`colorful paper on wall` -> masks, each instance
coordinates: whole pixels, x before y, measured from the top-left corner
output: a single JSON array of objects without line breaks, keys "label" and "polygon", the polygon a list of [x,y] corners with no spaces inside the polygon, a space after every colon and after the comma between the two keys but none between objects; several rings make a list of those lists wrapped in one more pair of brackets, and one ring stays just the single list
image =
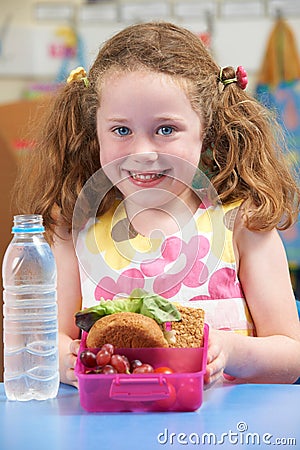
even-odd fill
[{"label": "colorful paper on wall", "polygon": [[[291,164],[296,164],[297,172],[300,167],[300,62],[296,46],[296,42],[292,30],[284,20],[280,18],[276,22],[269,38],[256,89],[256,96],[264,105],[276,112],[279,123],[281,124],[285,134],[289,152],[287,156]],[[291,267],[300,267],[300,225],[298,221],[293,227],[282,233],[282,236]]]}]

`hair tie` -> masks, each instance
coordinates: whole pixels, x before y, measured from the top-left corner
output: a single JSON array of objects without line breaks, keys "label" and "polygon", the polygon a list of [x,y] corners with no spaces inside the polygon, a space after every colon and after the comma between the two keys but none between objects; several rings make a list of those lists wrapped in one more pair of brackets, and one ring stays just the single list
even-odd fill
[{"label": "hair tie", "polygon": [[223,74],[223,68],[220,69],[218,80],[226,87],[226,85],[233,83],[237,83],[240,88],[244,90],[246,87],[248,83],[248,79],[246,70],[242,66],[238,66],[238,67],[235,74],[237,75],[233,78],[227,79],[222,80]]},{"label": "hair tie", "polygon": [[87,77],[87,74],[84,68],[80,66],[71,71],[69,76],[67,79],[67,83],[70,83],[74,81],[83,81],[85,87],[88,87],[89,83],[89,81]]}]

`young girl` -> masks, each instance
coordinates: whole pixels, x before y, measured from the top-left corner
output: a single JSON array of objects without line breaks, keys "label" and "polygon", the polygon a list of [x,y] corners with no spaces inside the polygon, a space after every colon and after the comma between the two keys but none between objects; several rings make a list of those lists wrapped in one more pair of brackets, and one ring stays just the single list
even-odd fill
[{"label": "young girl", "polygon": [[61,382],[77,385],[74,368],[78,347],[79,332],[73,317],[78,310],[97,303],[100,298],[108,299],[127,294],[138,287],[190,306],[203,308],[210,328],[207,370],[205,380],[208,387],[220,379],[265,383],[292,383],[300,376],[300,328],[284,249],[277,231],[290,226],[298,212],[298,188],[283,159],[275,124],[265,109],[245,92],[246,76],[244,69],[220,68],[194,33],[169,23],[148,23],[130,26],[105,42],[87,76],[81,68],[71,74],[67,83],[57,95],[42,128],[41,137],[16,187],[21,213],[42,213],[57,262],[61,368]]}]

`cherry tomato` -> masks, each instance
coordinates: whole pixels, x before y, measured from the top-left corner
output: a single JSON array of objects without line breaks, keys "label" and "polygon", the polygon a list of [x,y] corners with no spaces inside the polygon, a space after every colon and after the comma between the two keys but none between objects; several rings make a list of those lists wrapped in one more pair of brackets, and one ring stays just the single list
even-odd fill
[{"label": "cherry tomato", "polygon": [[170,367],[160,366],[162,367],[158,367],[154,369],[154,372],[157,373],[170,374],[174,373],[173,369],[169,368]]},{"label": "cherry tomato", "polygon": [[155,402],[158,409],[167,410],[171,409],[174,405],[176,401],[176,391],[172,383],[167,383],[169,391],[169,395],[168,397],[164,399],[158,400]]}]

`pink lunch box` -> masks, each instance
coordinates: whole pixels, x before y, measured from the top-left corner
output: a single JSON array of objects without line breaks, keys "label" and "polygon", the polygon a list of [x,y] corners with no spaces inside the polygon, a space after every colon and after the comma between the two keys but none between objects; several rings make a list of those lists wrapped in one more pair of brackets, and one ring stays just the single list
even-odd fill
[{"label": "pink lunch box", "polygon": [[[118,412],[183,411],[194,411],[201,406],[203,394],[203,384],[207,358],[208,334],[208,325],[205,323],[204,334],[204,346],[197,348],[142,348],[116,349],[114,353],[125,354],[129,360],[139,359],[145,363],[149,363],[155,368],[163,366],[172,368],[175,372],[171,374],[158,373],[140,374],[85,374],[85,369],[80,361],[79,354],[85,349],[86,333],[83,334],[75,369],[79,384],[80,405],[88,412]],[[92,349],[96,354],[98,349]]]}]

